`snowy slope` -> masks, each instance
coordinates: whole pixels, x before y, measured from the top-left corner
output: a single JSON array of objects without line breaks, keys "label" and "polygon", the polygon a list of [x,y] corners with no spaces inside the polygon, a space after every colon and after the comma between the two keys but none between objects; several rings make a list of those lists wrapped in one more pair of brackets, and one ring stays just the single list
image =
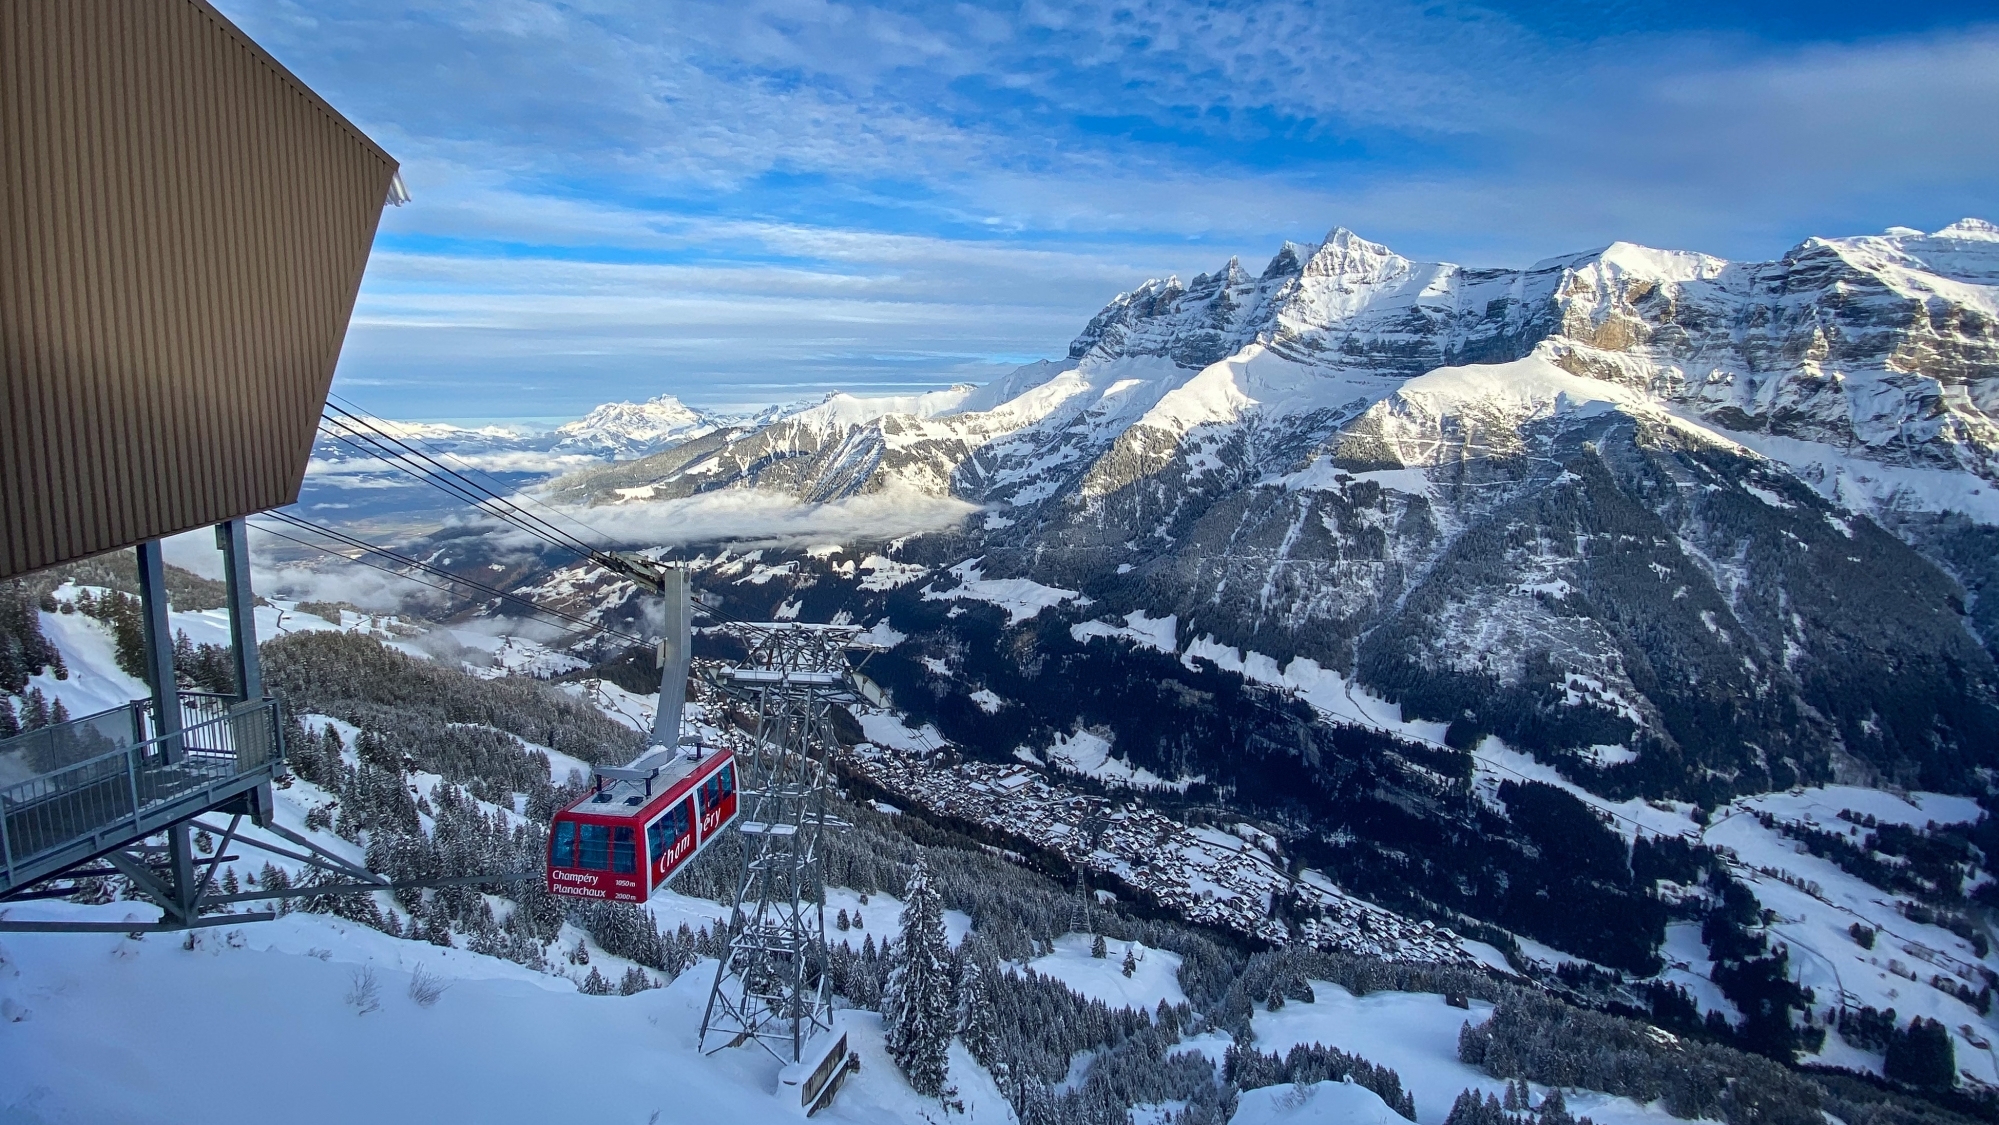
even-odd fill
[{"label": "snowy slope", "polygon": [[[398,939],[328,916],[291,914],[272,922],[201,931],[191,950],[173,935],[9,935],[0,962],[0,1059],[0,1116],[33,1123],[181,1123],[195,1106],[204,1122],[345,1123],[382,1120],[541,1122],[570,1120],[788,1122],[799,1118],[774,1098],[778,1061],[754,1048],[703,1056],[694,1047],[713,962],[698,963],[665,988],[628,997],[583,995],[571,984],[496,959]],[[878,1015],[849,1012],[846,1017],[863,1065],[822,1121],[916,1123],[936,1117],[937,1102],[914,1095],[882,1050]],[[990,1079],[956,1046],[950,1069],[970,1122],[1007,1122],[1013,1116]],[[409,996],[411,977],[419,968],[444,982],[444,994],[427,1008]],[[373,972],[380,1007],[364,1014],[347,1000],[361,974]],[[40,918],[87,911],[57,903],[32,910]]]},{"label": "snowy slope", "polygon": [[1247,1091],[1241,1095],[1229,1125],[1302,1125],[1329,1122],[1351,1123],[1355,1125],[1406,1125],[1406,1120],[1392,1110],[1377,1094],[1351,1082],[1309,1084],[1284,1084]]},{"label": "snowy slope", "polygon": [[[694,1046],[714,962],[697,962],[666,987],[629,996],[590,996],[577,991],[582,970],[559,961],[545,974],[493,957],[397,938],[333,916],[291,912],[270,921],[171,936],[8,934],[0,949],[0,1120],[28,1122],[182,1122],[190,1105],[213,1122],[269,1120],[276,1106],[292,1122],[358,1122],[382,1118],[511,1121],[569,1120],[582,1106],[620,1121],[719,1119],[753,1123],[797,1120],[774,1096],[778,1062],[753,1048],[702,1057]],[[864,1122],[933,1120],[940,1105],[915,1095],[882,1050],[879,1016],[848,1012],[863,1065],[824,1120]],[[75,707],[142,694],[143,687],[117,671],[105,627],[79,614],[45,614],[42,622],[72,671],[65,682],[43,677]],[[307,814],[334,796],[296,777],[274,793],[279,824],[356,863],[364,850],[329,831],[308,827]],[[1009,1123],[1011,1110],[985,1071],[954,1043],[950,1077],[970,1122]],[[94,906],[47,900],[0,909],[7,919],[154,920],[159,909],[129,900]],[[646,906],[661,927],[714,927],[727,913],[720,904],[666,892]],[[259,628],[272,636],[296,627],[334,629],[333,622],[274,606],[259,610]],[[616,978],[633,965],[602,950],[581,931],[566,926],[556,945],[585,944],[592,966]],[[874,895],[866,908],[878,937],[892,933],[900,902]],[[222,868],[245,886],[269,855],[239,845],[243,858]],[[211,614],[176,614],[173,623],[204,642],[218,625]],[[434,1005],[418,1004],[409,987],[419,970],[445,986]],[[306,714],[307,728],[339,730],[351,765],[356,731],[338,720]],[[421,771],[409,776],[414,796],[435,801],[443,779]],[[376,981],[375,1007],[347,1000],[367,973]],[[828,908],[861,909],[855,891],[829,888]],[[532,745],[549,755],[557,782],[583,763]],[[970,927],[967,916],[945,913],[954,942]],[[368,631],[384,622],[347,613],[346,628]],[[484,813],[518,822],[516,813],[481,803]],[[246,839],[285,843],[249,825]]]},{"label": "snowy slope", "polygon": [[[1418,1125],[1441,1125],[1460,1091],[1467,1089],[1503,1094],[1505,1083],[1457,1059],[1457,1034],[1466,1022],[1478,1023],[1490,1017],[1492,1005],[1473,999],[1469,1010],[1451,1007],[1442,996],[1424,993],[1377,992],[1357,997],[1334,983],[1311,981],[1314,1003],[1288,1002],[1279,1012],[1257,1011],[1253,1023],[1257,1050],[1282,1055],[1295,1045],[1316,1043],[1343,1050],[1395,1070],[1414,1099]],[[1628,1098],[1583,1092],[1566,1095],[1570,1111],[1578,1117],[1589,1116],[1601,1125],[1661,1125],[1678,1120],[1658,1106],[1644,1106]],[[1531,1087],[1537,1101],[1548,1092],[1543,1086]],[[1269,1120],[1305,1120],[1279,1116]]]},{"label": "snowy slope", "polygon": [[[1792,978],[1815,993],[1814,1020],[1828,1025],[1840,1007],[1894,1009],[1902,1025],[1918,1015],[1937,1020],[1951,1031],[1959,1067],[1968,1078],[1999,1085],[1999,1015],[1985,1014],[1936,984],[1978,991],[1989,973],[1999,973],[1999,951],[1980,956],[1971,942],[1940,926],[1915,922],[1905,912],[1914,899],[1870,885],[1760,821],[1759,813],[1787,823],[1858,834],[1856,826],[1840,814],[1914,826],[1970,822],[1981,814],[1975,802],[1960,796],[1919,792],[1900,794],[1849,786],[1803,788],[1738,799],[1701,826],[1684,814],[1637,801],[1615,802],[1596,796],[1491,738],[1478,750],[1481,792],[1492,794],[1501,780],[1537,780],[1563,788],[1599,811],[1622,834],[1677,835],[1725,851],[1732,872],[1773,915],[1768,939],[1789,949]],[[1668,925],[1661,979],[1687,988],[1702,1011],[1719,1010],[1734,1022],[1741,1015],[1708,978],[1713,968],[1695,922]],[[1851,1048],[1834,1031],[1816,1059],[1829,1065],[1880,1072],[1882,1057]],[[1522,938],[1522,954],[1548,968],[1585,959]],[[1855,923],[1877,931],[1873,948],[1862,948],[1850,934]]]},{"label": "snowy slope", "polygon": [[[1138,943],[1107,942],[1106,956],[1100,959],[1091,956],[1092,935],[1071,933],[1055,939],[1054,952],[1034,959],[1028,965],[1037,973],[1058,980],[1078,994],[1102,1001],[1113,1009],[1127,1007],[1151,1011],[1162,1001],[1173,1006],[1187,1001],[1177,979],[1182,957],[1164,950],[1149,949]],[[1131,977],[1124,976],[1121,967],[1128,945],[1136,963]]]}]

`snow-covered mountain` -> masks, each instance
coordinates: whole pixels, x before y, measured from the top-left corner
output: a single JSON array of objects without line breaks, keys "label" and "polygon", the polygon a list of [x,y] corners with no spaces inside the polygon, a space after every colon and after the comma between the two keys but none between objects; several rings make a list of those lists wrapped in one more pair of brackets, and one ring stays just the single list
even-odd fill
[{"label": "snow-covered mountain", "polygon": [[[596,407],[584,417],[550,429],[499,425],[472,427],[444,423],[395,421],[378,423],[384,432],[461,471],[472,471],[505,488],[521,488],[604,465],[648,456],[718,431],[719,427],[755,424],[759,419],[728,419],[689,408],[669,394],[641,402],[613,402]],[[316,439],[300,502],[309,516],[355,524],[379,524],[399,530],[416,530],[463,511],[456,501],[405,474],[403,469],[373,455],[365,446],[322,430]]]},{"label": "snow-covered mountain", "polygon": [[[1999,227],[1969,218],[1930,235],[1900,227],[1878,236],[1807,240],[1774,262],[1732,263],[1698,253],[1656,250],[1624,243],[1511,271],[1413,262],[1341,228],[1318,245],[1286,243],[1259,276],[1232,260],[1216,273],[1151,281],[1115,299],[1086,326],[1062,363],[1036,363],[991,386],[889,400],[836,396],[742,436],[740,447],[682,469],[702,487],[734,482],[777,483],[811,496],[879,487],[887,476],[983,497],[996,463],[1037,461],[1037,477],[1052,479],[1048,445],[1096,451],[1135,424],[1170,435],[1255,413],[1263,422],[1386,399],[1407,379],[1444,367],[1500,364],[1537,354],[1572,374],[1616,385],[1728,433],[1803,440],[1882,465],[1964,471],[1992,480],[1999,435],[1990,418],[1999,366]],[[1254,349],[1299,368],[1254,388],[1202,371]],[[1875,491],[1924,502],[1919,485],[1890,474]],[[976,461],[965,480],[938,479],[937,467]],[[814,461],[765,477],[778,453]],[[1078,420],[1098,438],[1074,442]]]},{"label": "snow-covered mountain", "polygon": [[983,559],[984,574],[1082,591],[1109,613],[1177,617],[1183,646],[1199,638],[1277,657],[1304,656],[1469,741],[1490,732],[1559,756],[1608,787],[1715,794],[1836,776],[1956,787],[1999,737],[1999,602],[1979,597],[1998,577],[1999,433],[1988,414],[1999,394],[1999,228],[1970,218],[1935,232],[1808,240],[1773,262],[1742,263],[1621,243],[1511,271],[1414,262],[1341,228],[1316,245],[1287,243],[1256,276],[1233,260],[1214,274],[1151,281],[1105,306],[1060,361],[1032,365],[980,390],[944,392],[914,406],[844,400],[550,485],[566,501],[631,504],[748,487],[818,502],[906,487],[983,506],[948,551]]},{"label": "snow-covered mountain", "polygon": [[613,461],[645,456],[716,430],[718,422],[713,416],[687,407],[672,395],[663,395],[640,403],[622,402],[599,405],[583,418],[555,428],[553,450],[564,452],[591,452]]},{"label": "snow-covered mountain", "polygon": [[[497,425],[473,427],[431,422],[390,421],[380,424],[386,433],[431,451],[445,453],[472,467],[502,471],[560,471],[592,463],[643,457],[712,432],[728,420],[688,407],[672,395],[662,395],[643,402],[610,402],[594,408],[584,417],[550,429]],[[325,468],[367,458],[352,447],[323,431],[315,448],[316,468]]]}]

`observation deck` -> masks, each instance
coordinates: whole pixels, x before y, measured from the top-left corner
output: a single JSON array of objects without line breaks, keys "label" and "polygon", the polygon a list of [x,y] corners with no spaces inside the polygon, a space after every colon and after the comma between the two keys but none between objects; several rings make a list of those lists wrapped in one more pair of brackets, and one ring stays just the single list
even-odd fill
[{"label": "observation deck", "polygon": [[88,859],[133,844],[203,812],[243,801],[269,783],[284,758],[277,701],[268,697],[241,702],[226,696],[182,691],[179,695],[180,730],[161,732],[152,700],[144,700],[0,741],[0,898]]}]

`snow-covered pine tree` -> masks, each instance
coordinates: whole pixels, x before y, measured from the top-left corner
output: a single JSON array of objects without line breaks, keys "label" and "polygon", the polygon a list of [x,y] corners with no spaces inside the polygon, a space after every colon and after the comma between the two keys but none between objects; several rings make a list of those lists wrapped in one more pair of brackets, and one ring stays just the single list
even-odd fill
[{"label": "snow-covered pine tree", "polygon": [[1107,956],[1107,944],[1103,935],[1098,934],[1093,937],[1091,948],[1091,957],[1104,960]]},{"label": "snow-covered pine tree", "polygon": [[1121,967],[1122,974],[1129,979],[1134,975],[1137,965],[1133,945],[1128,943],[1125,952]]},{"label": "snow-covered pine tree", "polygon": [[[1461,1091],[1443,1125],[1510,1125],[1512,1120],[1502,1108],[1500,1101],[1488,1092],[1482,1099],[1476,1091],[1468,1089]],[[1511,1098],[1512,1088],[1509,1083],[1508,1093]]]},{"label": "snow-covered pine tree", "polygon": [[49,726],[49,712],[46,698],[39,687],[33,687],[23,695],[19,723],[20,728],[26,732]]},{"label": "snow-covered pine tree", "polygon": [[981,965],[978,951],[967,949],[962,959],[957,995],[956,1028],[959,1037],[973,1057],[993,1070],[996,1078],[1005,1071],[1005,1065],[999,1058],[999,1044],[996,1032],[998,1021],[989,991],[985,986],[986,968]]},{"label": "snow-covered pine tree", "polygon": [[953,1030],[953,987],[950,956],[943,920],[941,898],[931,886],[927,865],[919,861],[905,888],[899,938],[891,948],[889,977],[881,1005],[887,1027],[886,1047],[915,1090],[929,1097],[941,1096],[947,1074],[949,1045]]}]

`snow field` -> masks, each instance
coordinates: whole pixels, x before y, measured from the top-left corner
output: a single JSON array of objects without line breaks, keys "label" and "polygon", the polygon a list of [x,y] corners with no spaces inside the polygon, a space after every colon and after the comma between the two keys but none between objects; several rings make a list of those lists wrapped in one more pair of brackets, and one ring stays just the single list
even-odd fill
[{"label": "snow field", "polygon": [[1085,621],[1073,625],[1070,630],[1072,638],[1083,643],[1098,637],[1126,639],[1137,645],[1170,655],[1178,652],[1177,629],[1177,615],[1168,615],[1162,618],[1151,618],[1141,610],[1135,610],[1124,615],[1125,626],[1114,626],[1102,621]]},{"label": "snow field", "polygon": [[[1901,915],[1895,897],[1804,851],[1802,845],[1766,828],[1745,810],[1720,815],[1704,834],[1705,842],[1731,849],[1744,865],[1734,872],[1777,918],[1770,928],[1771,942],[1788,945],[1793,976],[1815,994],[1815,1007],[1821,1022],[1842,1002],[1852,1007],[1894,1008],[1901,1025],[1919,1015],[1939,1020],[1952,1032],[1959,1071],[1984,1083],[1999,1083],[1999,1055],[1990,1044],[1999,1039],[1999,1021],[1928,984],[1934,974],[1982,987],[1978,966],[1999,969],[1999,957],[1978,958],[1969,943],[1939,926],[1918,924]],[[1827,1034],[1825,1050],[1814,1060],[1879,1072],[1880,1059],[1849,1049],[1834,1031]],[[1848,932],[1856,921],[1878,930],[1873,949],[1861,949]],[[1757,869],[1780,871],[1817,888],[1815,894]]]},{"label": "snow field", "polygon": [[[1901,913],[1898,898],[1851,875],[1758,821],[1756,813],[1833,832],[1855,827],[1837,815],[1843,810],[1874,816],[1878,821],[1915,826],[1975,821],[1981,812],[1969,798],[1925,792],[1897,793],[1849,786],[1812,787],[1745,798],[1717,811],[1708,826],[1697,826],[1679,803],[1664,809],[1640,800],[1611,802],[1568,781],[1551,768],[1489,736],[1475,750],[1480,791],[1495,803],[1500,780],[1538,780],[1564,789],[1610,817],[1609,825],[1630,839],[1641,830],[1661,835],[1683,835],[1726,850],[1738,860],[1733,872],[1776,917],[1770,929],[1770,943],[1789,947],[1792,976],[1815,993],[1814,1016],[1823,1025],[1841,1005],[1895,1010],[1902,1025],[1919,1015],[1938,1020],[1951,1030],[1960,1071],[1979,1082],[1999,1083],[1999,1016],[1980,1016],[1973,1007],[1927,983],[1938,974],[1976,988],[1983,985],[1979,966],[1999,971],[1999,952],[1980,960],[1969,942],[1939,926],[1914,923]],[[1659,978],[1687,988],[1703,1012],[1717,1010],[1735,1022],[1742,1016],[1707,978],[1712,966],[1695,924],[1670,924],[1661,953],[1668,965]],[[1881,1058],[1855,1049],[1830,1030],[1821,1051],[1809,1061],[1879,1073]],[[1522,954],[1550,966],[1583,959],[1520,937]],[[1861,949],[1848,932],[1856,922],[1879,931],[1873,950]],[[1776,871],[1806,886],[1801,887],[1766,873]]]},{"label": "snow field", "polygon": [[1359,725],[1422,742],[1441,744],[1448,723],[1404,718],[1400,704],[1389,702],[1307,657],[1297,657],[1280,668],[1275,659],[1263,654],[1225,646],[1206,634],[1189,642],[1181,658],[1191,668],[1196,658],[1209,660],[1222,669],[1238,673],[1251,681],[1291,690],[1331,720]]},{"label": "snow field", "polygon": [[[883,893],[870,893],[866,904],[860,903],[861,892],[847,887],[827,887],[825,904],[826,935],[829,945],[845,944],[858,952],[871,934],[878,949],[897,935],[903,904],[898,897]],[[944,910],[943,915],[947,943],[954,948],[968,935],[972,927],[971,917],[962,911]],[[837,929],[837,913],[844,908],[850,918],[858,912],[865,921],[865,928]],[[727,908],[709,903],[726,916]]]},{"label": "snow field", "polygon": [[1337,1122],[1347,1125],[1408,1125],[1406,1121],[1373,1092],[1353,1082],[1323,1082],[1308,1084],[1284,1084],[1243,1092],[1229,1125],[1301,1125]]},{"label": "snow field", "polygon": [[[569,682],[553,685],[569,694],[592,703],[603,714],[622,725],[642,733],[648,733],[652,730],[658,705],[658,691],[645,694],[634,693],[608,681],[597,679],[580,682]],[[688,718],[698,717],[697,704],[690,704],[684,714]]]},{"label": "snow field", "polygon": [[1152,788],[1182,791],[1204,778],[1198,777],[1170,781],[1113,755],[1111,741],[1099,734],[1086,730],[1057,736],[1055,741],[1044,753],[1049,762],[1108,783],[1134,788]]},{"label": "snow field", "polygon": [[[1174,1006],[1187,1000],[1176,978],[1182,959],[1178,954],[1106,938],[1107,954],[1102,960],[1091,956],[1092,934],[1069,933],[1055,939],[1055,952],[1029,961],[1027,965],[1038,974],[1055,979],[1082,996],[1102,1001],[1112,1008],[1128,1007],[1152,1012],[1162,1000]],[[1127,944],[1131,944],[1138,961],[1132,977],[1124,977],[1121,967]]]},{"label": "snow field", "polygon": [[995,605],[1007,611],[1010,626],[1029,620],[1048,608],[1068,601],[1084,607],[1092,601],[1077,591],[1052,588],[1025,578],[1001,579],[984,579],[977,559],[954,565],[949,572],[962,580],[961,585],[941,592],[925,587],[924,600],[973,600]]},{"label": "snow field", "polygon": [[870,708],[856,711],[854,715],[871,743],[919,754],[928,754],[943,746],[946,740],[936,727],[927,723],[919,730],[912,730],[895,715],[884,711]]},{"label": "snow field", "polygon": [[[1294,1046],[1316,1043],[1351,1053],[1396,1071],[1414,1100],[1419,1125],[1441,1125],[1459,1093],[1466,1088],[1502,1095],[1505,1083],[1457,1060],[1457,1037],[1465,1022],[1480,1023],[1491,1017],[1492,1004],[1473,999],[1468,1010],[1449,1006],[1443,996],[1425,993],[1379,992],[1356,996],[1336,984],[1311,980],[1315,1003],[1288,1002],[1279,1012],[1257,1011],[1253,1019],[1254,1048],[1282,1056]],[[1596,1092],[1564,1093],[1572,1114],[1587,1115],[1602,1125],[1665,1125],[1676,1120],[1661,1107]],[[1348,1119],[1338,1116],[1263,1116],[1248,1118],[1250,1122]],[[1265,1105],[1271,1100],[1282,1101],[1292,1095],[1272,1094],[1251,1103],[1260,1115],[1282,1107]],[[1244,1125],[1241,1108],[1231,1125]],[[1537,1101],[1547,1088],[1534,1085]]]},{"label": "snow field", "polygon": [[1920,828],[1929,823],[1950,824],[1975,822],[1983,812],[1973,798],[1934,793],[1912,792],[1902,795],[1890,791],[1849,786],[1825,786],[1764,794],[1736,801],[1736,806],[1754,812],[1767,812],[1782,820],[1836,827],[1847,825],[1837,816],[1842,810],[1874,817],[1877,821]]},{"label": "snow field", "polygon": [[[329,916],[292,914],[272,922],[202,931],[189,951],[178,935],[10,935],[0,969],[0,993],[17,1017],[0,1026],[0,1118],[27,1123],[181,1123],[194,1111],[212,1125],[282,1120],[308,1125],[395,1120],[542,1122],[572,1120],[790,1122],[799,1118],[773,1096],[779,1062],[755,1047],[702,1056],[694,1045],[714,963],[700,962],[667,987],[627,997],[582,995],[566,983],[496,959],[399,940]],[[918,1123],[937,1115],[937,1102],[914,1095],[882,1049],[879,1016],[853,1011],[845,1015],[863,1065],[821,1120]],[[950,1072],[970,1123],[1004,1123],[1013,1116],[989,1076],[954,1044]],[[409,984],[419,968],[444,982],[443,994],[428,1007],[411,998]]]},{"label": "snow field", "polygon": [[1479,793],[1494,807],[1503,807],[1496,796],[1502,781],[1539,781],[1561,789],[1610,817],[1608,826],[1625,837],[1629,843],[1641,830],[1654,835],[1693,835],[1699,828],[1691,818],[1692,805],[1678,802],[1661,802],[1669,807],[1662,808],[1638,798],[1617,802],[1596,795],[1563,777],[1556,769],[1512,748],[1496,736],[1488,736],[1473,749]]}]

